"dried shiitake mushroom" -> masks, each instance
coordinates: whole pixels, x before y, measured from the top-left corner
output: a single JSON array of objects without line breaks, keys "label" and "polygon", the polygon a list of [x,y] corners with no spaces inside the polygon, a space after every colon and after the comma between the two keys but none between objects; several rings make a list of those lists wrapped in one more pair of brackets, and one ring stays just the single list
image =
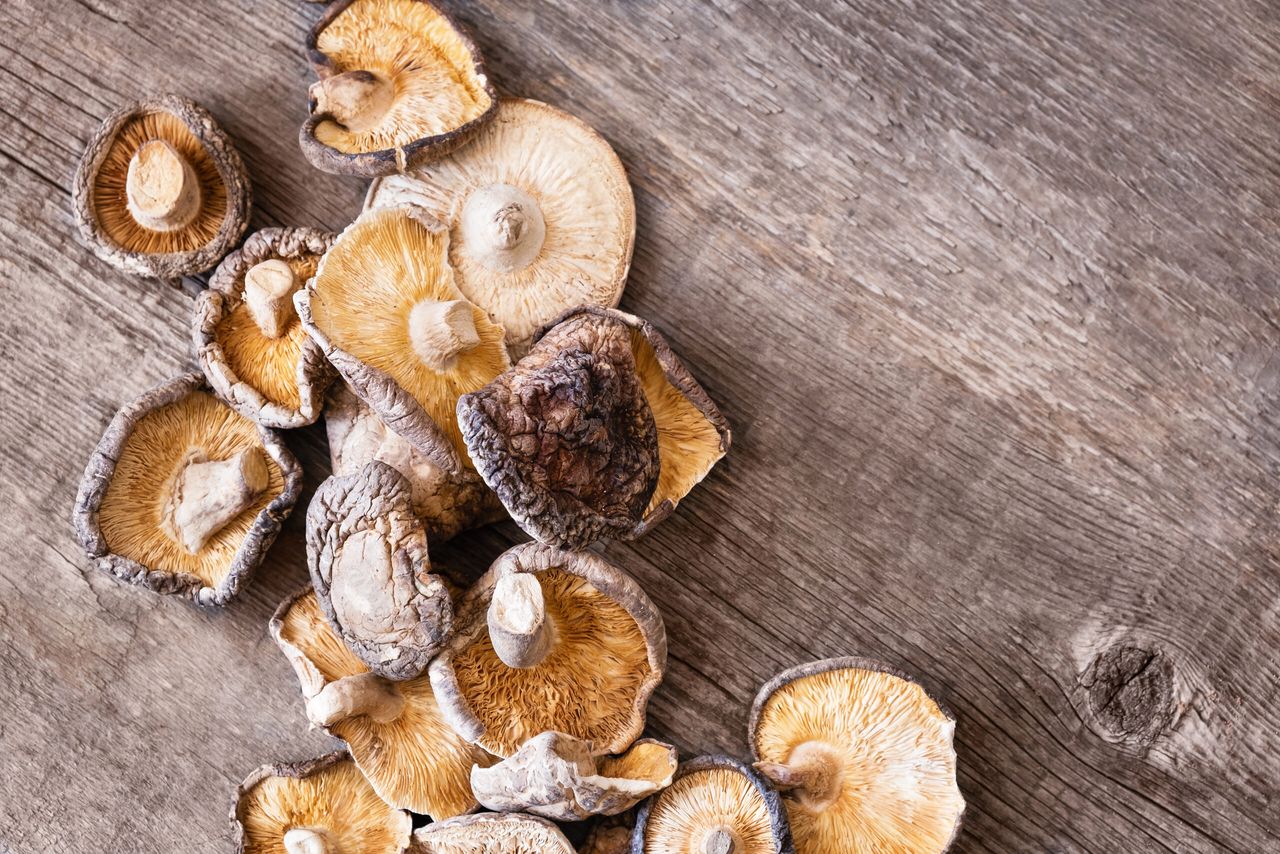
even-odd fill
[{"label": "dried shiitake mushroom", "polygon": [[589,741],[596,755],[623,752],[641,733],[648,699],[664,674],[667,654],[665,631],[658,610],[630,576],[595,554],[566,551],[530,542],[505,551],[458,604],[454,636],[428,668],[442,714],[462,736],[501,757],[511,756],[530,737],[552,729]]},{"label": "dried shiitake mushroom", "polygon": [[541,336],[526,358],[480,391],[462,396],[458,403],[458,420],[474,466],[525,531],[538,540],[568,548],[583,548],[604,536],[627,539],[642,535],[663,519],[727,451],[731,432],[717,408],[650,323],[616,310],[590,306],[571,311]]},{"label": "dried shiitake mushroom", "polygon": [[277,434],[244,418],[208,392],[201,375],[190,373],[151,390],[122,408],[107,428],[86,467],[72,518],[80,544],[98,567],[122,579],[160,592],[187,596],[204,605],[223,605],[233,597],[263,559],[298,497],[302,482],[300,466]]},{"label": "dried shiitake mushroom", "polygon": [[319,486],[307,512],[307,557],[314,589],[325,616],[344,642],[373,673],[391,680],[405,680],[421,674],[447,637],[453,616],[450,594],[440,576],[432,575],[425,532],[413,513],[409,482],[393,467],[374,460],[354,475],[330,477]]},{"label": "dried shiitake mushroom", "polygon": [[429,543],[443,543],[462,531],[505,518],[506,513],[497,497],[474,471],[468,467],[458,475],[447,472],[389,427],[342,381],[331,386],[325,410],[325,421],[332,468],[335,475],[352,475],[371,461],[383,462],[395,468],[409,481],[414,515],[425,525]]},{"label": "dried shiitake mushroom", "polygon": [[501,329],[458,292],[448,260],[448,233],[431,219],[409,208],[370,210],[344,231],[320,263],[315,276],[294,300],[303,325],[356,393],[394,430],[450,475],[461,475],[469,465],[454,411],[459,396],[482,387],[509,366]]},{"label": "dried shiitake mushroom", "polygon": [[164,95],[123,106],[109,116],[93,136],[78,166],[73,185],[73,211],[83,238],[99,257],[117,267],[136,274],[172,279],[209,269],[232,248],[248,224],[251,196],[247,172],[231,141],[208,112],[187,99],[172,95]]},{"label": "dried shiitake mushroom", "polygon": [[[681,764],[672,784],[641,806],[632,838],[631,854],[795,854],[786,813],[777,795],[755,771],[735,760],[722,756],[703,756]],[[832,853],[856,850],[851,848],[814,849]]]},{"label": "dried shiitake mushroom", "polygon": [[238,412],[264,426],[285,429],[312,424],[320,414],[326,389],[335,375],[330,364],[297,319],[292,296],[314,273],[321,257],[328,249],[337,235],[309,228],[268,228],[253,233],[240,248],[226,257],[211,277],[208,289],[197,294],[192,334],[197,358],[211,387]]},{"label": "dried shiitake mushroom", "polygon": [[586,304],[616,306],[622,294],[631,261],[635,230],[634,200],[624,167],[606,140],[581,120],[546,104],[527,99],[503,99],[494,118],[471,143],[449,157],[411,173],[380,179],[371,187],[366,206],[382,206],[408,202],[420,205],[451,228],[450,256],[460,291],[505,328],[508,343],[516,356],[525,353],[538,329],[565,311]]},{"label": "dried shiitake mushroom", "polygon": [[469,140],[492,116],[497,102],[477,46],[448,15],[426,0],[334,0],[308,36],[308,56],[320,80],[310,87],[311,116],[300,132],[302,150],[313,165],[324,171],[373,177],[401,172],[438,158]]},{"label": "dried shiitake mushroom", "polygon": [[414,832],[409,854],[575,854],[573,846],[555,824],[542,818],[516,813],[497,814],[485,813],[459,817],[425,826]]},{"label": "dried shiitake mushroom", "polygon": [[799,666],[781,673],[760,690],[751,713],[750,736],[757,769],[783,792],[799,852],[860,851],[897,851],[925,854],[947,850],[958,831],[965,803],[956,783],[955,718],[913,679],[882,663],[856,658],[838,658]]},{"label": "dried shiitake mushroom", "polygon": [[313,590],[308,588],[282,603],[271,621],[270,631],[297,674],[311,724],[346,742],[355,762],[381,798],[391,805],[440,820],[468,812],[477,806],[468,781],[472,765],[487,765],[492,759],[457,735],[442,716],[426,675],[395,683],[371,673],[340,639],[325,619]]},{"label": "dried shiitake mushroom", "polygon": [[237,854],[341,854],[352,851],[364,854],[401,854],[409,844],[412,824],[410,815],[383,803],[345,751],[341,750],[308,762],[264,766],[255,771],[238,787],[231,817]]},{"label": "dried shiitake mushroom", "polygon": [[525,812],[559,821],[581,821],[593,815],[617,815],[670,784],[678,762],[676,750],[672,746],[650,739],[641,739],[618,757],[595,757],[589,743],[566,734],[552,731],[531,738],[512,756],[488,768],[474,767],[471,773],[472,789],[481,805],[488,809],[505,812]]}]

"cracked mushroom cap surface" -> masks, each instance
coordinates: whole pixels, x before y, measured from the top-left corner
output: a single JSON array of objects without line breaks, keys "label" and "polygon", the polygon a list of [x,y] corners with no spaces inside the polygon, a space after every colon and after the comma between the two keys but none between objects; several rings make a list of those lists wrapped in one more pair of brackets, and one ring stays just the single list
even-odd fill
[{"label": "cracked mushroom cap surface", "polygon": [[298,320],[291,295],[315,273],[320,258],[328,249],[337,235],[309,228],[266,228],[249,235],[242,247],[225,257],[210,279],[209,288],[196,296],[192,332],[196,356],[213,391],[244,416],[268,428],[287,429],[314,423],[321,411],[326,390],[335,375],[330,364]]},{"label": "cracked mushroom cap surface", "polygon": [[531,737],[551,729],[590,742],[595,754],[622,753],[641,735],[648,700],[665,673],[667,651],[665,630],[657,609],[631,577],[596,554],[566,551],[528,542],[504,552],[458,603],[454,636],[428,668],[443,715],[462,736],[500,758],[511,756]]},{"label": "cracked mushroom cap surface", "polygon": [[320,80],[309,89],[311,115],[299,134],[302,149],[312,164],[323,171],[372,177],[402,172],[442,156],[469,141],[493,115],[497,101],[477,45],[451,18],[427,0],[334,0],[311,31],[307,40],[308,56]]},{"label": "cracked mushroom cap surface", "polygon": [[353,759],[380,797],[393,807],[427,815],[438,821],[469,812],[478,806],[468,783],[471,766],[488,764],[492,759],[458,735],[443,718],[426,675],[395,683],[371,673],[332,629],[322,612],[313,589],[307,588],[283,602],[270,622],[270,632],[296,673],[311,724],[346,742]]},{"label": "cracked mushroom cap surface", "polygon": [[163,593],[183,595],[203,605],[222,605],[235,596],[263,559],[296,501],[303,481],[300,466],[277,434],[248,420],[211,394],[200,374],[186,374],[151,390],[121,408],[107,428],[86,467],[73,511],[73,524],[82,547],[97,567],[121,579]]},{"label": "cracked mushroom cap surface", "polygon": [[589,306],[570,311],[546,331],[525,358],[480,391],[465,395],[458,401],[458,421],[474,465],[520,526],[537,540],[569,548],[584,548],[604,536],[627,540],[641,535],[662,521],[728,450],[731,431],[715,405],[651,323],[617,310]]},{"label": "cracked mushroom cap surface", "polygon": [[320,263],[315,276],[294,300],[303,325],[353,390],[391,428],[449,474],[461,476],[470,466],[454,412],[459,396],[482,387],[509,367],[502,330],[458,292],[447,257],[448,233],[434,221],[410,208],[392,208],[366,212],[342,233]]},{"label": "cracked mushroom cap surface", "polygon": [[956,782],[955,719],[916,680],[882,663],[858,658],[839,658],[805,664],[781,673],[762,688],[753,705],[749,735],[757,767],[784,795],[799,853],[832,851],[869,852],[889,850],[922,854],[945,851],[957,835],[965,803]]},{"label": "cracked mushroom cap surface", "polygon": [[573,846],[556,825],[542,818],[516,813],[483,813],[454,818],[447,821],[427,825],[415,831],[408,854],[574,854]]},{"label": "cracked mushroom cap surface", "polygon": [[246,168],[229,138],[207,110],[177,95],[161,95],[125,105],[108,116],[90,140],[73,180],[73,212],[83,240],[106,262],[134,274],[172,279],[209,269],[236,244],[248,224],[251,194]]},{"label": "cracked mushroom cap surface", "polygon": [[581,821],[593,815],[618,815],[670,784],[678,763],[677,753],[672,746],[650,739],[640,739],[622,755],[614,757],[595,757],[589,743],[566,734],[553,731],[539,734],[526,742],[510,757],[487,768],[475,767],[471,773],[471,786],[481,805],[488,809],[503,812],[524,812],[559,821]]},{"label": "cracked mushroom cap surface", "polygon": [[[778,796],[762,777],[743,763],[725,756],[703,756],[681,764],[672,784],[641,806],[631,840],[631,854],[795,854],[786,813]],[[831,852],[846,849],[822,849]]]},{"label": "cracked mushroom cap surface", "polygon": [[410,843],[411,816],[382,802],[344,749],[307,762],[263,766],[248,776],[238,787],[231,815],[237,854],[341,854],[348,851],[363,854],[401,854]]},{"label": "cracked mushroom cap surface", "polygon": [[506,330],[507,342],[516,356],[526,352],[538,330],[565,311],[586,304],[616,307],[622,294],[631,262],[635,232],[635,201],[624,167],[609,143],[582,120],[545,103],[526,99],[502,99],[494,119],[467,146],[410,174],[382,178],[371,187],[366,206],[380,206],[408,202],[420,205],[451,228],[450,256],[460,290]]}]

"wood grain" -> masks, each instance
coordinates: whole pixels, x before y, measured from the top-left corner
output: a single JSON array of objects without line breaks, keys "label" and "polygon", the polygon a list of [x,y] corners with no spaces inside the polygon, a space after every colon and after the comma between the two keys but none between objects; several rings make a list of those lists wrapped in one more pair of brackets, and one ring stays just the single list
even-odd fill
[{"label": "wood grain", "polygon": [[[745,753],[746,710],[757,686],[782,667],[821,655],[868,654],[926,677],[957,713],[962,788],[969,804],[960,851],[1280,851],[1280,528],[1277,524],[1280,270],[1280,10],[1270,0],[1042,0],[584,3],[489,0],[447,5],[476,30],[501,90],[554,102],[593,123],[619,148],[636,188],[640,233],[624,308],[655,321],[721,406],[735,429],[735,449],[669,520],[640,542],[607,548],[663,609],[671,640],[671,669],[652,706],[651,731],[685,751]],[[245,596],[217,614],[113,582],[78,555],[67,523],[81,467],[117,405],[187,366],[191,293],[118,274],[77,243],[67,193],[76,158],[100,119],[119,103],[152,90],[175,90],[209,107],[238,142],[255,182],[255,224],[342,228],[358,210],[363,183],[310,170],[296,145],[309,77],[299,46],[317,7],[285,0],[190,4],[171,0],[9,0],[0,12],[0,488],[0,852],[226,851],[226,808],[237,781],[260,763],[319,756],[331,743],[307,731],[292,674],[264,631],[273,605],[306,577],[298,512]],[[470,578],[519,534],[508,524],[464,538],[432,556]],[[322,430],[289,434],[313,488],[326,469]]]}]

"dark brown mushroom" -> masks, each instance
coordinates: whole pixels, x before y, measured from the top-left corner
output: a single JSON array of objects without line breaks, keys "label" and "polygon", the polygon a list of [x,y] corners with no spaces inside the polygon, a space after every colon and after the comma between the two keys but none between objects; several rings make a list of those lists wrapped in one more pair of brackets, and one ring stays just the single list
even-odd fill
[{"label": "dark brown mushroom", "polygon": [[517,813],[483,813],[459,817],[427,825],[415,831],[408,854],[575,854],[573,846],[556,825],[545,819]]}]

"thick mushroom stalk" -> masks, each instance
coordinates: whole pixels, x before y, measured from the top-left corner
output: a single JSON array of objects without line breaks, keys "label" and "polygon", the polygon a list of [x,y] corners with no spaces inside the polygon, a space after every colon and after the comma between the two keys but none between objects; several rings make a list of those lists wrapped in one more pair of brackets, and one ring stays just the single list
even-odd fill
[{"label": "thick mushroom stalk", "polygon": [[763,762],[757,763],[755,767],[780,791],[789,792],[807,808],[818,813],[836,801],[840,794],[843,781],[843,764],[833,747],[823,742],[810,741],[801,744],[792,751],[786,764]]},{"label": "thick mushroom stalk", "polygon": [[168,531],[190,554],[197,554],[210,539],[257,500],[268,486],[269,478],[265,455],[260,448],[250,447],[225,460],[210,461],[198,456],[190,460],[175,479],[166,508],[165,518]]},{"label": "thick mushroom stalk", "polygon": [[285,832],[283,839],[284,848],[287,854],[331,854],[323,832],[305,828],[291,828]]},{"label": "thick mushroom stalk", "polygon": [[284,259],[272,258],[256,264],[245,273],[244,286],[245,301],[252,318],[265,337],[274,339],[281,337],[296,314],[291,297],[297,286],[297,280],[292,267]]},{"label": "thick mushroom stalk", "polygon": [[732,830],[726,827],[715,828],[705,836],[699,854],[737,854],[740,849],[740,842]]},{"label": "thick mushroom stalk", "polygon": [[126,178],[126,199],[129,212],[139,224],[153,231],[167,232],[184,228],[196,217],[200,210],[201,196],[198,178],[188,160],[170,143],[162,139],[153,139],[140,146],[129,162]]},{"label": "thick mushroom stalk", "polygon": [[390,81],[368,71],[354,70],[329,77],[312,84],[309,90],[313,114],[327,115],[353,133],[359,133],[377,126],[395,101],[395,87]]},{"label": "thick mushroom stalk", "polygon": [[459,225],[463,241],[474,250],[476,259],[490,269],[501,272],[511,272],[524,269],[538,256],[546,237],[546,225],[538,203],[529,193],[510,184],[501,183],[479,188],[469,196],[462,210]]},{"label": "thick mushroom stalk", "polygon": [[436,371],[445,372],[451,369],[459,355],[476,347],[480,342],[480,336],[475,324],[471,304],[464,300],[452,300],[444,301],[423,299],[414,306],[409,315],[409,332],[414,351],[427,366]]},{"label": "thick mushroom stalk", "polygon": [[554,645],[554,629],[547,617],[544,596],[535,573],[512,573],[497,580],[487,614],[488,631],[495,653],[509,667],[521,669],[535,667],[545,659]]},{"label": "thick mushroom stalk", "polygon": [[366,672],[357,675],[347,676],[328,683],[322,690],[306,703],[307,719],[315,726],[328,727],[344,719],[363,715],[378,723],[388,723],[395,720],[400,716],[405,704],[404,698],[391,682],[375,674]]}]

